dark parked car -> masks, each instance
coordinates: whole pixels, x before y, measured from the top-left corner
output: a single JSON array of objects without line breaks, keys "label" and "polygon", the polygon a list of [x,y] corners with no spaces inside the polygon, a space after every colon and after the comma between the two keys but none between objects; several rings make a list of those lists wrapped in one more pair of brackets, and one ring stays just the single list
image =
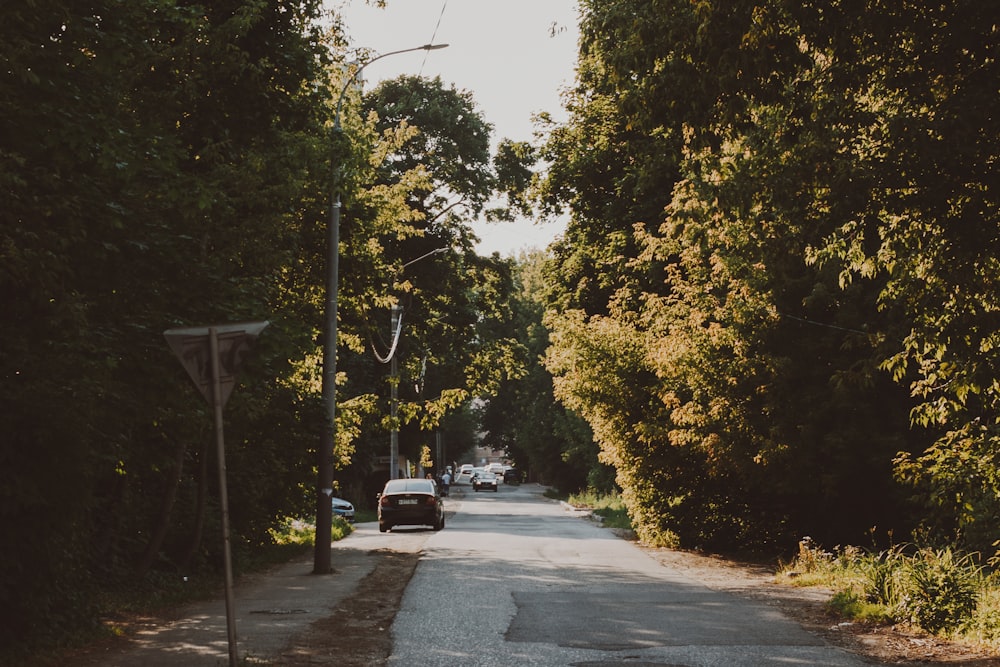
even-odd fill
[{"label": "dark parked car", "polygon": [[504,482],[510,484],[520,484],[522,480],[521,472],[518,469],[511,468],[504,471],[503,476]]},{"label": "dark parked car", "polygon": [[474,477],[472,482],[474,490],[478,492],[483,489],[498,491],[498,478],[494,473],[485,471],[479,473]]},{"label": "dark parked car", "polygon": [[378,520],[380,532],[385,532],[399,525],[427,525],[438,531],[444,527],[443,502],[438,487],[432,479],[395,479],[387,482],[379,497],[378,508]]}]

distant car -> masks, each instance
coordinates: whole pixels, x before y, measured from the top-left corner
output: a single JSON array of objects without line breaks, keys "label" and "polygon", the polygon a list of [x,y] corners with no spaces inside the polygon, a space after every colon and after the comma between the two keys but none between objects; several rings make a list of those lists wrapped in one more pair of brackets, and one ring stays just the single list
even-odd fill
[{"label": "distant car", "polygon": [[352,503],[341,498],[333,497],[332,499],[332,510],[334,515],[342,517],[349,522],[353,522],[355,518],[355,509]]},{"label": "distant car", "polygon": [[504,470],[503,464],[497,463],[490,463],[485,468],[486,470],[493,473],[498,476],[503,474]]},{"label": "distant car", "polygon": [[397,479],[388,481],[378,498],[378,522],[380,532],[386,532],[399,525],[423,525],[430,526],[435,530],[441,530],[445,524],[442,499],[437,484],[431,479]]},{"label": "distant car", "polygon": [[473,468],[462,471],[459,478],[461,482],[468,483],[474,483],[475,478],[485,470],[480,467],[473,467]]},{"label": "distant car", "polygon": [[521,472],[518,469],[510,468],[504,471],[503,478],[505,483],[514,484],[520,484],[522,480]]},{"label": "distant car", "polygon": [[466,484],[471,483],[471,478],[475,468],[472,464],[463,464],[460,468],[458,473],[453,478],[453,484]]},{"label": "distant car", "polygon": [[485,489],[488,490],[492,489],[495,492],[497,492],[499,483],[498,478],[494,473],[487,471],[482,471],[477,474],[472,483],[475,492]]}]

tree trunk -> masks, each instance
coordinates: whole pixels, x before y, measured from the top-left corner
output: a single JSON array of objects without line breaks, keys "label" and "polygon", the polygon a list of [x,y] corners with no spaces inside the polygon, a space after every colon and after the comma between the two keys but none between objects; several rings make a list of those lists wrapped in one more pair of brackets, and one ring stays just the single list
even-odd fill
[{"label": "tree trunk", "polygon": [[175,450],[175,460],[174,473],[171,477],[162,499],[158,521],[136,570],[136,574],[141,578],[147,573],[160,550],[170,525],[170,518],[179,487],[187,445],[182,441],[177,443]]},{"label": "tree trunk", "polygon": [[203,443],[200,454],[200,461],[198,473],[198,485],[194,525],[188,547],[180,563],[181,572],[189,572],[196,555],[201,546],[204,527],[208,492],[208,438],[202,438]]}]

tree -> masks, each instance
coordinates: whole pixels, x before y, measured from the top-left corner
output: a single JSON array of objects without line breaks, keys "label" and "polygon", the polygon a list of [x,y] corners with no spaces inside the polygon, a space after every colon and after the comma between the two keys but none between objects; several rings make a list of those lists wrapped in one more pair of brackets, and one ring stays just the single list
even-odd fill
[{"label": "tree", "polygon": [[[287,267],[293,264],[309,221],[299,216],[320,125],[316,69],[320,61],[316,2],[259,4],[234,1],[204,5],[39,2],[16,9],[3,24],[3,146],[0,173],[8,197],[0,222],[4,264],[0,287],[10,316],[0,327],[4,441],[0,455],[18,481],[0,505],[5,544],[18,546],[4,563],[3,603],[17,621],[4,627],[5,647],[44,629],[54,635],[91,619],[92,589],[125,580],[153,565],[171,567],[209,548],[182,537],[200,521],[212,487],[202,472],[208,414],[162,341],[163,330],[176,325],[267,318],[277,324],[258,364],[247,373],[248,394],[231,404],[229,416],[261,417],[278,402],[297,400],[277,390],[267,397],[266,381],[291,373],[284,364],[310,335],[309,327],[282,316],[304,306],[283,290]],[[235,432],[232,462],[234,507],[251,496],[268,499],[268,514],[280,512],[289,495],[270,493],[296,475],[251,490],[240,478],[258,441]],[[255,541],[261,526],[242,515],[235,517],[234,532]],[[301,452],[285,447],[279,456],[284,468],[295,468]]]},{"label": "tree", "polygon": [[[481,393],[488,393],[507,376],[520,372],[519,345],[503,332],[505,305],[513,286],[511,265],[498,257],[485,258],[475,254],[469,221],[493,195],[496,183],[489,160],[489,127],[482,119],[470,95],[445,86],[440,80],[405,77],[383,83],[362,99],[363,118],[348,116],[345,121],[355,132],[352,143],[360,155],[370,156],[370,162],[357,161],[355,169],[346,175],[349,182],[344,223],[345,259],[353,274],[368,277],[364,291],[347,292],[348,304],[341,321],[351,353],[342,363],[347,379],[345,396],[385,396],[389,386],[369,347],[386,357],[394,334],[388,330],[390,304],[402,305],[405,330],[398,343],[401,449],[415,459],[424,444],[435,450],[432,432],[451,420],[445,419]],[[366,477],[377,454],[385,451],[385,433],[391,426],[386,417],[378,428],[361,436],[355,476]]]},{"label": "tree", "polygon": [[878,306],[904,319],[883,366],[915,396],[914,423],[939,437],[921,453],[901,452],[897,473],[916,488],[925,506],[927,524],[941,540],[956,540],[973,549],[990,548],[997,509],[997,411],[995,334],[997,304],[993,280],[998,237],[997,190],[993,173],[998,149],[996,103],[986,82],[997,79],[995,23],[982,6],[967,1],[938,6],[907,2],[887,7],[874,2],[866,9],[865,34],[843,34],[830,22],[820,22],[816,43],[835,56],[840,67],[817,83],[843,102],[854,122],[838,144],[848,171],[830,175],[831,199],[846,195],[847,205],[839,224],[815,244],[813,260],[842,269],[842,282],[869,281],[879,285]]},{"label": "tree", "polygon": [[481,427],[484,432],[483,445],[504,451],[519,469],[565,493],[573,492],[588,487],[602,491],[611,490],[606,477],[596,473],[604,468],[598,461],[598,451],[590,428],[582,418],[568,410],[556,400],[551,375],[541,362],[550,342],[549,333],[543,324],[545,284],[543,270],[547,256],[539,251],[521,254],[517,260],[516,282],[517,288],[510,303],[512,334],[523,343],[525,350],[525,374],[504,380],[493,395],[488,397],[482,410]]},{"label": "tree", "polygon": [[[731,3],[723,10],[704,3],[588,2],[583,16],[579,84],[569,99],[570,123],[551,132],[545,160],[552,165],[541,196],[548,205],[569,204],[573,218],[550,275],[558,286],[546,318],[554,337],[547,364],[556,376],[556,395],[591,423],[605,459],[615,465],[630,511],[647,539],[727,546],[750,542],[794,543],[800,531],[826,529],[829,539],[855,539],[872,525],[906,527],[905,506],[890,474],[896,452],[920,450],[920,438],[904,432],[909,399],[877,372],[892,336],[902,329],[898,310],[876,311],[877,283],[841,287],[838,271],[812,263],[814,247],[843,221],[862,194],[829,190],[853,171],[841,152],[860,116],[838,96],[839,56],[827,50],[834,28],[825,12],[832,4]],[[852,490],[859,474],[869,481],[864,495]],[[855,22],[859,41],[869,24]]]}]

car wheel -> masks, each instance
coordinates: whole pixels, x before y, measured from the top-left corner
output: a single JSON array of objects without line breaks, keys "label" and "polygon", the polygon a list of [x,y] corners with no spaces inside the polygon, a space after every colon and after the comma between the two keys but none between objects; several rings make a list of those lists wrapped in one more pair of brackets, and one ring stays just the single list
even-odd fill
[{"label": "car wheel", "polygon": [[384,523],[380,522],[379,525],[379,530],[382,534],[386,532],[392,527]]},{"label": "car wheel", "polygon": [[439,531],[444,528],[444,524],[445,522],[443,516],[433,527],[435,531]]},{"label": "car wheel", "polygon": [[494,487],[494,492],[498,492],[498,487]]}]

